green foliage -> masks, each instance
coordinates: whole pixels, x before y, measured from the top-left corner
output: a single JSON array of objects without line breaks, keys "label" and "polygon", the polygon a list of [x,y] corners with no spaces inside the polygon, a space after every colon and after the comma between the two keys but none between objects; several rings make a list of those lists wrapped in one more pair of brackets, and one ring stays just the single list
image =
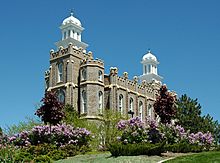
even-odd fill
[{"label": "green foliage", "polygon": [[15,155],[15,162],[29,162],[34,159],[33,155],[32,155],[26,151],[18,151]]},{"label": "green foliage", "polygon": [[31,117],[26,117],[26,119],[27,120],[23,121],[20,122],[16,125],[7,126],[7,128],[5,128],[5,133],[9,136],[11,136],[26,130],[27,131],[31,130],[34,126],[41,125],[42,123],[41,121],[35,118]]},{"label": "green foliage", "polygon": [[4,135],[3,134],[2,128],[0,126],[0,136]]},{"label": "green foliage", "polygon": [[165,145],[166,152],[167,151],[168,151],[176,153],[181,153],[196,152],[202,152],[204,147],[196,144],[190,144],[187,142],[179,142],[181,143],[169,144]]},{"label": "green foliage", "polygon": [[120,143],[111,143],[113,144],[109,145],[109,148],[108,148],[112,155],[113,156],[117,157],[120,156],[129,156],[146,155],[150,156],[153,155],[159,155],[166,150],[164,150],[164,144],[166,143],[162,142],[164,143],[152,144],[125,144],[127,145]]},{"label": "green foliage", "polygon": [[178,120],[177,123],[184,127],[187,130],[189,130],[194,133],[199,132],[202,127],[201,125],[202,120],[201,113],[201,106],[198,102],[197,99],[192,99],[185,94],[178,99],[177,104],[177,110],[176,119]]},{"label": "green foliage", "polygon": [[15,148],[9,145],[7,145],[1,146],[3,144],[0,144],[0,158],[0,162],[6,163],[10,163],[15,161],[14,158],[14,156],[16,152]]},{"label": "green foliage", "polygon": [[45,155],[39,155],[41,156],[36,156],[38,157],[34,158],[34,162],[39,163],[52,163],[52,161],[49,156]]},{"label": "green foliage", "polygon": [[66,105],[64,108],[65,112],[65,116],[66,115],[63,121],[68,124],[70,124],[74,126],[75,127],[85,128],[89,130],[93,135],[94,139],[92,139],[91,144],[92,148],[94,149],[107,150],[106,145],[110,143],[115,141],[117,136],[117,135],[121,132],[117,130],[116,126],[118,122],[122,119],[125,119],[125,117],[122,117],[122,115],[116,111],[112,110],[105,110],[101,116],[102,120],[101,121],[91,120],[87,120],[79,117],[78,112],[70,105]]},{"label": "green foliage", "polygon": [[199,104],[197,99],[192,99],[185,94],[178,99],[177,104],[177,113],[175,118],[177,119],[177,124],[181,125],[182,126],[187,130],[190,130],[190,132],[196,133],[200,131],[203,132],[211,132],[214,137],[215,141],[220,143],[220,123],[219,125],[218,121],[214,121],[212,117],[208,114],[209,115],[203,116],[201,114],[201,105]]},{"label": "green foliage", "polygon": [[167,124],[165,123],[170,123],[172,118],[174,118],[176,113],[175,96],[174,96],[169,92],[168,91],[166,85],[162,85],[162,87],[160,89],[159,94],[154,104],[154,109],[157,115],[159,115],[161,122],[162,123]]}]

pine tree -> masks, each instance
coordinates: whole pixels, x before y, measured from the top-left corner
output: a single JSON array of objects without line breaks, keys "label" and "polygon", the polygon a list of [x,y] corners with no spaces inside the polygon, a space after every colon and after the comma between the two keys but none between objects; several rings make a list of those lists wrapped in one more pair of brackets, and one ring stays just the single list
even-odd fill
[{"label": "pine tree", "polygon": [[204,116],[202,116],[201,111],[202,107],[201,106],[198,102],[198,99],[192,99],[185,94],[178,99],[177,104],[177,113],[176,115],[177,123],[183,127],[187,130],[190,130],[190,132],[196,133],[200,131],[203,132],[211,132],[213,135],[216,142],[220,142],[220,125],[217,120],[215,122],[212,116],[208,114]]}]

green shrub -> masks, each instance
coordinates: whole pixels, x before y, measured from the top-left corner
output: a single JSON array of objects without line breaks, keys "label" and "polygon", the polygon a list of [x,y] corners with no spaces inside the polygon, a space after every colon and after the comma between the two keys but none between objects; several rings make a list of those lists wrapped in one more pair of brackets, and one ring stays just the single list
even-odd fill
[{"label": "green shrub", "polygon": [[34,158],[34,162],[39,163],[52,163],[52,161],[50,157],[46,155],[41,155],[39,156],[38,156]]},{"label": "green shrub", "polygon": [[190,144],[186,142],[181,142],[183,143],[178,143],[170,145],[170,144],[165,145],[166,152],[167,151],[168,151],[176,153],[181,153],[196,152],[201,152],[205,149],[202,149],[205,147],[195,144]]},{"label": "green shrub", "polygon": [[109,145],[109,150],[113,156],[117,157],[118,156],[129,156],[146,155],[160,155],[163,151],[164,153],[164,144],[166,143],[149,144],[129,144],[115,143],[111,143],[113,144]]},{"label": "green shrub", "polygon": [[64,159],[68,156],[67,155],[64,151],[60,150],[52,150],[54,151],[50,151],[48,154],[48,155],[51,159],[56,160]]},{"label": "green shrub", "polygon": [[23,151],[20,151],[16,153],[15,156],[15,162],[31,162],[29,161],[33,160],[34,156],[27,152]]},{"label": "green shrub", "polygon": [[78,147],[72,144],[68,144],[70,145],[66,145],[60,148],[60,150],[61,150],[65,153],[67,157],[71,157],[76,155],[80,152],[79,151]]}]

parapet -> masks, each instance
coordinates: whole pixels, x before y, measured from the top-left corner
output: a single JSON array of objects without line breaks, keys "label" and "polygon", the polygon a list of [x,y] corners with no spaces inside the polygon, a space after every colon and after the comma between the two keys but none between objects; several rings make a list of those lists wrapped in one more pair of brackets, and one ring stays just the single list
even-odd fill
[{"label": "parapet", "polygon": [[93,58],[92,53],[93,52],[90,52],[86,53],[86,50],[81,47],[78,47],[74,45],[71,43],[70,42],[67,48],[63,48],[61,45],[57,51],[54,51],[52,48],[50,51],[50,60],[52,60],[64,55],[71,54],[75,54],[79,56],[80,58],[84,58],[87,57],[92,59]]}]

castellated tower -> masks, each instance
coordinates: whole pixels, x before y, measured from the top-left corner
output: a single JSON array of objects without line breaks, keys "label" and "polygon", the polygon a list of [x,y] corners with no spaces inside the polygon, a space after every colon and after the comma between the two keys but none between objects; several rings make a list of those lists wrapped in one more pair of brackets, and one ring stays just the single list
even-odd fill
[{"label": "castellated tower", "polygon": [[80,111],[81,115],[85,115],[85,117],[89,119],[98,118],[97,116],[99,116],[103,114],[104,104],[104,65],[103,61],[99,60],[95,60],[91,57],[88,57],[88,59],[84,59],[81,63],[80,68],[80,90],[81,100]]},{"label": "castellated tower", "polygon": [[45,73],[45,80],[46,86],[45,91],[55,91],[59,100],[65,104],[69,104],[73,106],[75,110],[79,113],[82,118],[93,119],[93,120],[102,119],[102,116],[105,109],[111,109],[119,112],[128,118],[134,116],[139,116],[143,121],[147,115],[152,118],[156,117],[153,107],[154,102],[161,86],[161,82],[162,78],[157,74],[157,65],[159,63],[154,55],[149,52],[143,58],[141,63],[143,64],[143,75],[137,77],[135,75],[131,81],[128,77],[128,73],[124,71],[123,76],[118,76],[118,69],[115,67],[111,67],[108,74],[104,74],[104,62],[99,59],[93,59],[93,52],[86,52],[87,44],[82,41],[82,33],[84,29],[80,21],[72,14],[63,21],[60,27],[62,35],[61,40],[55,43],[57,47],[57,50],[50,50],[50,64],[49,68]]}]

